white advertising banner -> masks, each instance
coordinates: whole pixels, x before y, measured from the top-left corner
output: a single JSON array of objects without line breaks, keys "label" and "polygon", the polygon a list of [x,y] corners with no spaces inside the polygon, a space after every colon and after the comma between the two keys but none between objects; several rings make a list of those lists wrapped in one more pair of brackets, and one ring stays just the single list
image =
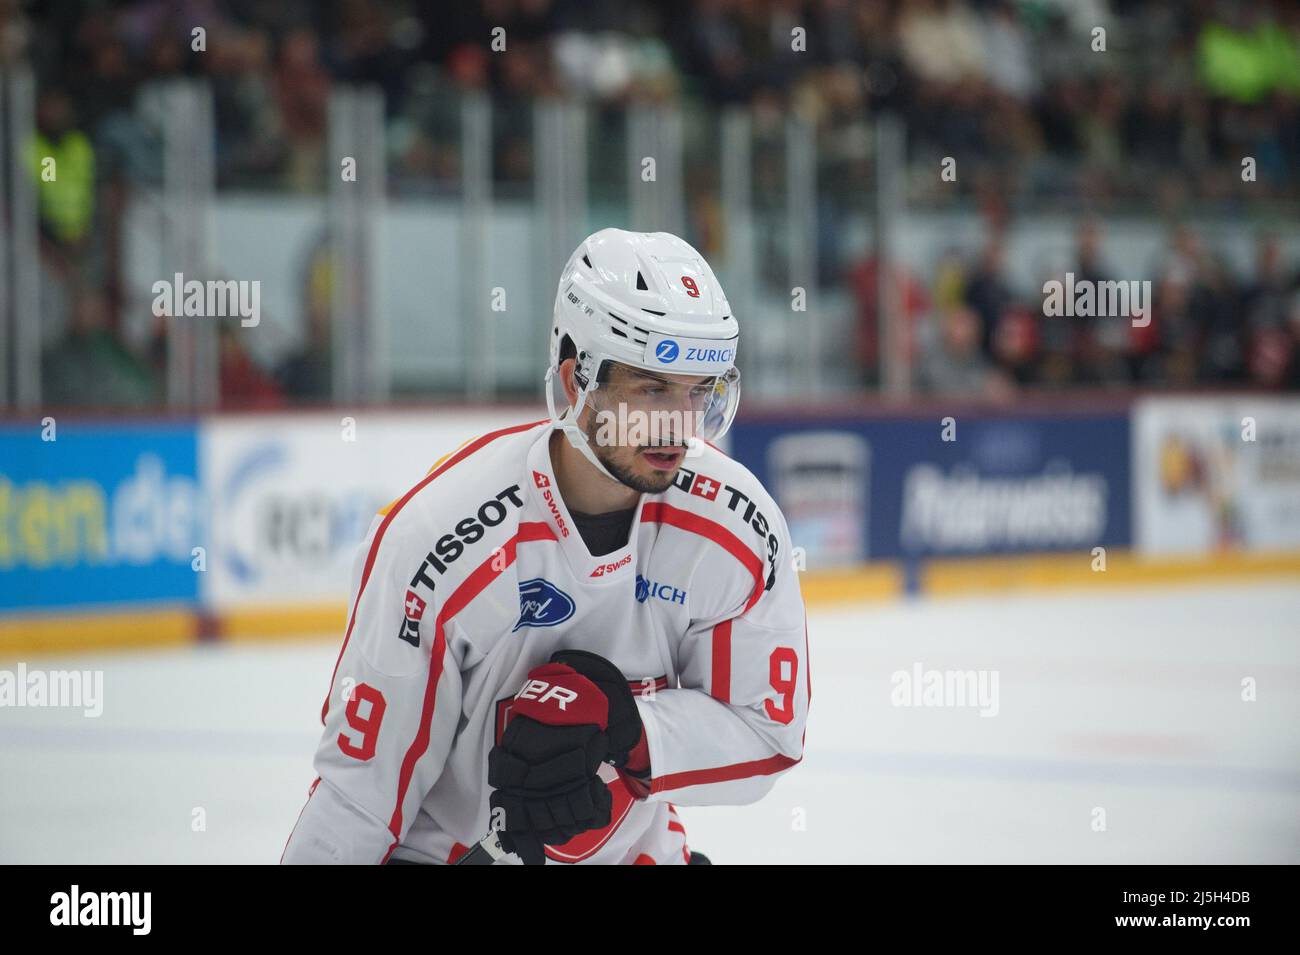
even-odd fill
[{"label": "white advertising banner", "polygon": [[1140,552],[1155,554],[1204,554],[1222,550],[1300,550],[1300,399],[1243,396],[1219,398],[1157,398],[1140,400],[1135,406],[1132,432],[1134,469],[1135,545]]},{"label": "white advertising banner", "polygon": [[437,460],[470,439],[501,428],[544,418],[546,412],[524,408],[442,411],[324,412],[214,417],[201,423],[198,463],[212,517],[203,594],[205,605],[215,610],[317,601],[346,602],[353,558],[375,514],[421,479]]}]

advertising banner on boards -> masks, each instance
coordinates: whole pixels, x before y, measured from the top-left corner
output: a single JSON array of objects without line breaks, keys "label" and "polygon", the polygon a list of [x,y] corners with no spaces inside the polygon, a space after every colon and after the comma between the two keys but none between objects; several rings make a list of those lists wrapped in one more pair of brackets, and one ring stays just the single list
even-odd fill
[{"label": "advertising banner on boards", "polygon": [[0,426],[0,613],[147,602],[196,602],[200,575],[195,568],[206,538],[206,512],[197,476],[195,427],[192,423],[56,424]]},{"label": "advertising banner on boards", "polygon": [[866,560],[963,556],[1087,550],[1095,546],[1127,546],[1131,543],[1129,423],[1125,414],[1083,415],[1046,414],[941,418],[819,419],[810,423],[758,418],[739,420],[732,431],[732,454],[753,470],[776,497],[788,521],[795,547],[805,547],[809,570]]}]

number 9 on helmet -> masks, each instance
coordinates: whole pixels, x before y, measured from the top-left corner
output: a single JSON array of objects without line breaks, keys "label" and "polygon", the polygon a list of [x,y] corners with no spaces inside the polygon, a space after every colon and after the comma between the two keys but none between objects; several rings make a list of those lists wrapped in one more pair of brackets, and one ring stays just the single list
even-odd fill
[{"label": "number 9 on helmet", "polygon": [[[682,239],[664,232],[640,233],[610,228],[589,235],[572,254],[561,274],[554,309],[546,392],[552,423],[603,472],[576,419],[608,373],[608,363],[618,363],[664,376],[710,376],[712,380],[707,402],[696,412],[692,436],[709,442],[723,436],[730,426],[739,404],[739,372],[735,364],[740,329],[717,278],[703,256]],[[576,358],[574,381],[580,392],[571,406],[559,381],[559,364],[568,357]]]}]

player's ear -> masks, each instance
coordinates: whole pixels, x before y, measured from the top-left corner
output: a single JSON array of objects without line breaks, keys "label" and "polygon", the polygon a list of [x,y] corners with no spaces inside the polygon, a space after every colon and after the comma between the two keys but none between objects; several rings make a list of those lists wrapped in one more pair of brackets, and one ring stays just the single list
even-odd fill
[{"label": "player's ear", "polygon": [[566,397],[571,407],[576,405],[578,397],[578,389],[574,377],[576,366],[576,358],[566,358],[559,363],[559,373]]}]

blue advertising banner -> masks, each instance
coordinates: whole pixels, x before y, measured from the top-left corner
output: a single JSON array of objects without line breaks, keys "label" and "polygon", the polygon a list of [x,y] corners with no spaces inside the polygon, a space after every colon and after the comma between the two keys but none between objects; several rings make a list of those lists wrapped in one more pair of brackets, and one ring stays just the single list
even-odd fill
[{"label": "blue advertising banner", "polygon": [[194,549],[202,544],[205,525],[203,498],[197,478],[197,431],[192,424],[63,425],[43,427],[36,424],[0,426],[0,613],[46,608],[148,601],[196,602],[199,587]]},{"label": "blue advertising banner", "polygon": [[731,431],[732,455],[754,471],[776,498],[790,526],[794,545],[805,547],[810,568],[864,560],[1085,550],[1097,545],[1127,547],[1132,544],[1129,421],[1126,414],[1081,415],[1047,414],[1016,416],[962,416],[956,419],[816,419],[808,422],[739,420]]}]

